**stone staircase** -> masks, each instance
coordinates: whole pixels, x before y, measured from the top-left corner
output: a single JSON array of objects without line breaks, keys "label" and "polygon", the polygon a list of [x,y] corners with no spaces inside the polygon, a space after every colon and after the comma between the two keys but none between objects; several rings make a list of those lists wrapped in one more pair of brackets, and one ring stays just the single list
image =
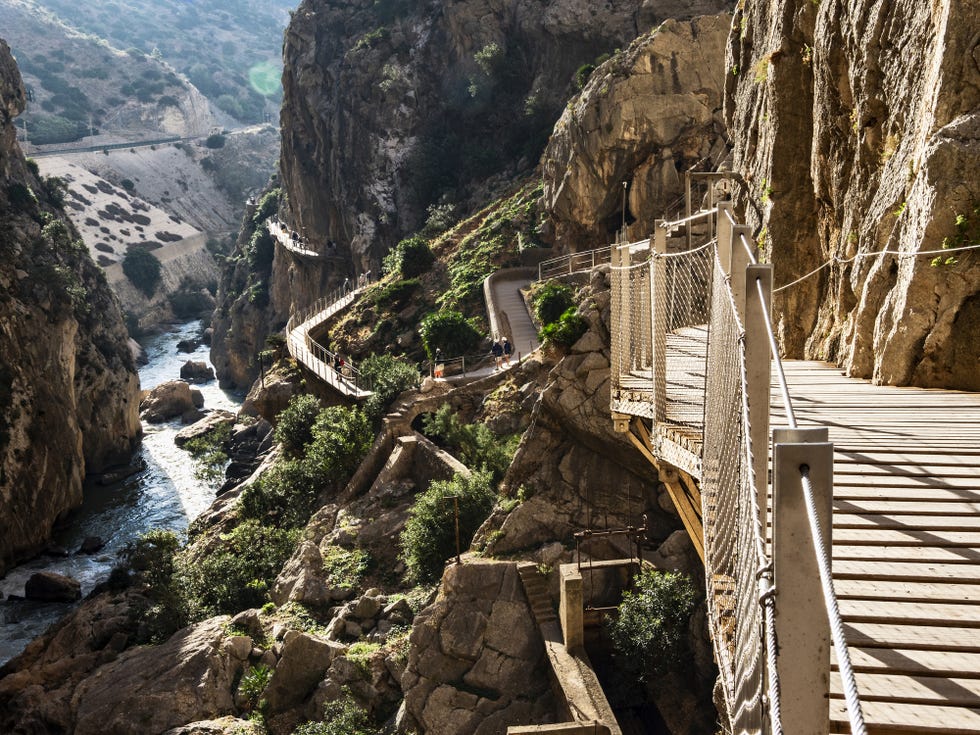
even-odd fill
[{"label": "stone staircase", "polygon": [[558,619],[556,612],[547,588],[547,584],[544,577],[539,571],[537,565],[531,562],[523,562],[518,564],[517,569],[523,585],[536,622],[540,627],[548,623],[557,623]]}]

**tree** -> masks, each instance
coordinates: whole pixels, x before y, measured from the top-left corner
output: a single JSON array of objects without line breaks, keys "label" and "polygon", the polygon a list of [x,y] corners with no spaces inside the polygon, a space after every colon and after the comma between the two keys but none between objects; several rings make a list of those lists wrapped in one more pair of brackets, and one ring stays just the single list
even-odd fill
[{"label": "tree", "polygon": [[132,283],[139,290],[148,298],[152,297],[161,279],[161,265],[158,259],[149,251],[140,247],[130,247],[127,252],[122,263],[123,272]]}]

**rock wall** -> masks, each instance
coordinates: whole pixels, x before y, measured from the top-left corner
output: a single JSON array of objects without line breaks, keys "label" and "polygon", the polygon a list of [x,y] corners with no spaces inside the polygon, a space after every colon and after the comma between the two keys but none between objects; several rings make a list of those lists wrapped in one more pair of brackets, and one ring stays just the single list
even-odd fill
[{"label": "rock wall", "polygon": [[138,415],[139,387],[120,310],[101,270],[92,261],[57,203],[58,192],[29,168],[16,142],[12,119],[24,109],[25,95],[21,79],[6,44],[0,40],[0,571],[44,544],[55,521],[81,502],[83,476],[129,457],[141,432]]},{"label": "rock wall", "polygon": [[776,286],[790,282],[829,262],[821,272],[777,295],[774,308],[787,354],[838,361],[850,374],[888,383],[980,389],[980,258],[974,250],[942,254],[943,248],[980,243],[980,178],[980,56],[975,31],[976,3],[951,1],[878,3],[871,0],[781,0],[770,3],[745,3],[734,15],[728,58],[726,116],[734,149],[734,169],[745,175],[738,200],[774,265]]},{"label": "rock wall", "polygon": [[610,243],[623,223],[623,181],[627,184],[626,220],[632,237],[649,236],[655,219],[682,209],[685,186],[684,172],[698,165],[700,170],[714,170],[727,154],[722,108],[724,93],[724,57],[731,16],[722,13],[685,22],[671,20],[633,42],[625,52],[615,55],[593,72],[581,94],[566,107],[543,154],[544,206],[549,215],[550,237],[562,251],[588,250]]},{"label": "rock wall", "polygon": [[622,46],[676,12],[679,17],[722,10],[731,3],[713,0],[690,3],[625,0],[560,0],[543,6],[531,0],[465,0],[458,2],[431,0],[416,7],[396,2],[303,0],[285,33],[282,179],[289,196],[289,220],[302,232],[335,240],[361,270],[372,267],[394,242],[423,225],[427,207],[442,200],[464,202],[480,182],[499,174],[510,176],[534,166],[555,120],[575,88],[572,80],[578,67]]},{"label": "rock wall", "polygon": [[555,715],[555,704],[549,690],[548,664],[543,644],[514,563],[467,559],[464,564],[447,567],[437,600],[415,617],[407,668],[401,679],[405,700],[399,731],[409,733],[415,726],[420,732],[443,735],[504,735],[508,726],[539,723]]}]

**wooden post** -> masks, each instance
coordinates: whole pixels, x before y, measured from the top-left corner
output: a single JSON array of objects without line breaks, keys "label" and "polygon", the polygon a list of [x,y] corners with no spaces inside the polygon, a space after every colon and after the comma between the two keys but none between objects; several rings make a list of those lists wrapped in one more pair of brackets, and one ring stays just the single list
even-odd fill
[{"label": "wooden post", "polygon": [[666,307],[667,291],[666,264],[663,256],[667,250],[667,231],[663,226],[663,220],[655,220],[654,235],[651,241],[650,279],[651,349],[651,374],[653,386],[654,402],[653,410],[654,430],[656,430],[656,423],[665,421],[666,387],[666,351],[667,311]]},{"label": "wooden post", "polygon": [[[753,451],[753,471],[755,475],[758,503],[764,528],[767,511],[769,414],[771,371],[771,352],[766,325],[770,318],[769,307],[771,303],[772,277],[772,265],[749,265],[745,272],[745,358],[747,378],[747,399]],[[759,283],[762,293],[760,297]]]},{"label": "wooden post", "polygon": [[826,735],[829,729],[830,629],[802,489],[800,466],[808,465],[819,518],[827,549],[831,548],[833,468],[833,445],[828,442],[828,429],[821,427],[801,429],[776,429],[773,433],[773,539],[774,579],[776,590],[776,632],[779,648],[777,667],[780,680],[782,720],[785,732],[797,735]]}]

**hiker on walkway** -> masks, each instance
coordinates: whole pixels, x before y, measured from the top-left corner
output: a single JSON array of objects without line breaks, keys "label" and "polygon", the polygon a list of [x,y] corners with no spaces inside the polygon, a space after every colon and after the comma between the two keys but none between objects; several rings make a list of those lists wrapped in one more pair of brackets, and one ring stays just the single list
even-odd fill
[{"label": "hiker on walkway", "polygon": [[511,357],[513,353],[513,347],[508,338],[504,337],[502,346],[503,350],[504,360],[504,364],[509,367],[510,363]]},{"label": "hiker on walkway", "polygon": [[495,370],[499,370],[501,369],[504,352],[504,349],[499,338],[492,343],[491,354],[493,355],[495,362]]},{"label": "hiker on walkway", "polygon": [[435,378],[442,378],[444,374],[444,365],[441,350],[440,348],[436,348],[434,356],[434,372],[433,374]]}]

